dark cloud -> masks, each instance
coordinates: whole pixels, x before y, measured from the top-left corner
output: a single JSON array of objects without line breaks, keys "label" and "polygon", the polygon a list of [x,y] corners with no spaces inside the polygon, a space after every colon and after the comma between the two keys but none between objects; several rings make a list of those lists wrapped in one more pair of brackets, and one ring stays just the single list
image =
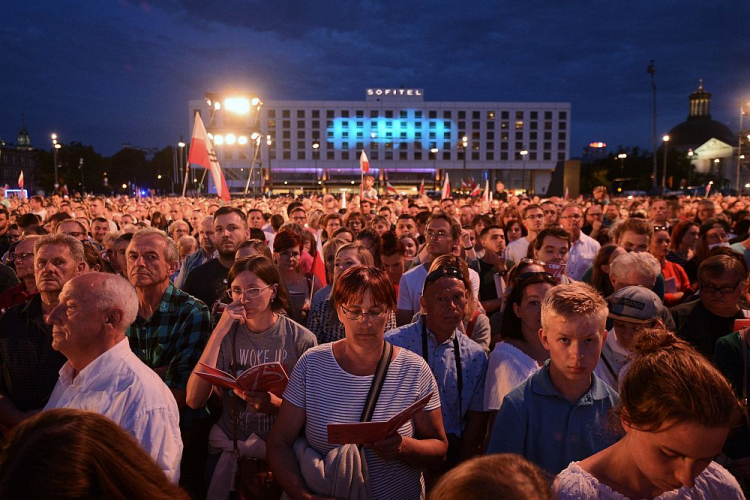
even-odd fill
[{"label": "dark cloud", "polygon": [[8,5],[0,22],[4,70],[0,90],[5,98],[0,136],[13,141],[24,112],[34,141],[43,145],[49,132],[58,131],[65,140],[80,140],[110,154],[123,142],[159,147],[189,133],[187,100],[200,98],[206,90],[253,89],[266,100],[362,100],[365,87],[402,85],[425,88],[427,100],[458,101],[560,101],[573,103],[572,151],[575,156],[583,145],[594,139],[625,145],[650,146],[651,87],[646,68],[652,58],[656,61],[660,112],[659,129],[667,130],[687,116],[687,98],[701,79],[714,95],[713,116],[736,130],[736,101],[750,93],[744,23],[750,10],[745,2],[668,1],[664,2],[520,2],[376,1],[350,2],[157,0],[84,3],[43,1],[28,5],[19,2]]}]

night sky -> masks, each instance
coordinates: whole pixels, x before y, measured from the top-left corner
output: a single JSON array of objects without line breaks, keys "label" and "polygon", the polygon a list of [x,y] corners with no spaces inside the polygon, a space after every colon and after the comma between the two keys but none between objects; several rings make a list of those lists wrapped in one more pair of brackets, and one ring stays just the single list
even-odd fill
[{"label": "night sky", "polygon": [[571,157],[579,156],[584,145],[595,140],[617,145],[651,147],[651,83],[645,68],[655,59],[659,106],[658,130],[661,135],[688,116],[688,97],[703,77],[705,89],[713,94],[712,117],[738,131],[740,99],[750,98],[749,2],[704,0],[606,2],[522,1],[493,0],[484,2],[412,1],[207,1],[187,0],[60,2],[31,0],[4,2],[0,23],[2,117],[0,138],[15,143],[23,112],[34,146],[49,148],[49,133],[57,132],[64,143],[75,139],[109,156],[124,143],[159,149],[190,135],[188,100],[202,98],[206,91],[243,90],[255,92],[264,100],[364,100],[365,87],[424,87],[426,101],[560,101],[573,103]]}]

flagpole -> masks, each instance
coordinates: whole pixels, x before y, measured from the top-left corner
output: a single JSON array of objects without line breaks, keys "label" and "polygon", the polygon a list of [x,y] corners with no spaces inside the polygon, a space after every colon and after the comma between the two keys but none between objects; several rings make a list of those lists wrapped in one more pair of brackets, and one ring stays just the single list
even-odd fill
[{"label": "flagpole", "polygon": [[184,177],[182,194],[182,198],[185,198],[186,194],[186,189],[190,172],[190,164],[189,161],[186,165],[185,177]]}]

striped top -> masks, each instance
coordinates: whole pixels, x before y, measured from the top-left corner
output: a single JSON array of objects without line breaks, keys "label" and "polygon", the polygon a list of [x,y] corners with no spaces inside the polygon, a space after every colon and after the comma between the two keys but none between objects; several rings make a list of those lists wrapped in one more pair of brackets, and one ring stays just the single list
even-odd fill
[{"label": "striped top", "polygon": [[[299,360],[292,373],[290,381],[284,394],[285,400],[306,411],[306,439],[318,453],[325,455],[336,446],[327,443],[327,423],[359,422],[372,381],[373,376],[358,376],[350,374],[341,368],[334,357],[331,343],[308,349]],[[434,394],[424,411],[428,411],[440,408],[440,399],[436,382],[429,368],[423,359],[406,349],[401,349],[391,363],[371,421],[385,421],[428,394]],[[381,459],[370,450],[365,450],[374,500],[385,499],[408,499],[424,498],[424,484],[420,470],[400,462]],[[414,426],[411,420],[398,430],[401,435],[410,437],[414,436]]]}]

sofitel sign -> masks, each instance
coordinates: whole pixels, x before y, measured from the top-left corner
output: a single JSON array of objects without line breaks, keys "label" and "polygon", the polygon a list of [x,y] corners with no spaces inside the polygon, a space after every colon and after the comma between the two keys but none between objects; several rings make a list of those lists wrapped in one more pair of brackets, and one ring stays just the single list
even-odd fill
[{"label": "sofitel sign", "polygon": [[422,89],[391,89],[371,88],[367,90],[367,95],[370,96],[422,96]]}]

